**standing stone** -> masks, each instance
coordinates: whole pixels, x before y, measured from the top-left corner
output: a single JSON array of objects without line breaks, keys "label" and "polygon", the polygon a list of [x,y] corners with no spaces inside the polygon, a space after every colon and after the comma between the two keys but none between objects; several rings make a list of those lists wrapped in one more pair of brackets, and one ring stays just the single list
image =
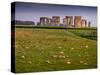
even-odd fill
[{"label": "standing stone", "polygon": [[52,24],[58,26],[60,26],[60,16],[52,16]]},{"label": "standing stone", "polygon": [[67,22],[66,18],[63,18],[63,24],[66,28]]},{"label": "standing stone", "polygon": [[43,25],[47,25],[48,23],[48,18],[46,17],[40,17],[40,24]]},{"label": "standing stone", "polygon": [[88,24],[88,27],[91,27],[91,22],[89,20]]},{"label": "standing stone", "polygon": [[73,22],[73,16],[65,16],[64,23],[65,21],[65,26],[68,28],[72,28]]},{"label": "standing stone", "polygon": [[81,22],[81,27],[83,28],[87,27],[87,20],[86,19],[82,19]]},{"label": "standing stone", "polygon": [[74,19],[74,24],[76,28],[81,28],[81,16],[75,16]]},{"label": "standing stone", "polygon": [[51,25],[52,23],[52,19],[50,18],[48,18],[48,25]]}]

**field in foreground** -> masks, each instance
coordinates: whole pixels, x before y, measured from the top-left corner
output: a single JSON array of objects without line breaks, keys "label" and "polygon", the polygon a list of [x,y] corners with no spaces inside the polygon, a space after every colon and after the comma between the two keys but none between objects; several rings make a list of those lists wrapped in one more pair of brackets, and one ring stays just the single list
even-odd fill
[{"label": "field in foreground", "polygon": [[96,48],[97,50],[97,44],[96,37],[93,37],[91,40],[92,35],[90,38],[84,37],[82,35],[86,36],[89,32],[89,36],[93,31],[93,33],[97,31],[95,30],[83,30],[59,29],[49,29],[31,28],[16,28],[16,33],[15,31],[16,37],[16,43],[15,47],[16,49],[15,53],[16,61],[16,72],[32,72],[45,71],[66,70],[83,69],[96,68],[97,66],[97,53]]}]

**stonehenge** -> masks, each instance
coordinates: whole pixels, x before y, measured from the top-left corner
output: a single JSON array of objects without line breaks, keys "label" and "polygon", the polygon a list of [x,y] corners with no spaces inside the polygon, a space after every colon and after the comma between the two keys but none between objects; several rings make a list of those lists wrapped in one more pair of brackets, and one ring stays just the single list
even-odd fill
[{"label": "stonehenge", "polygon": [[[83,28],[90,27],[91,26],[91,22],[89,21],[88,23],[86,19],[84,19],[80,16],[65,16],[63,19],[63,24],[62,25],[67,28]],[[52,18],[46,17],[40,17],[40,23],[38,24],[43,25],[56,26],[60,26],[61,24],[60,16],[52,16]]]}]

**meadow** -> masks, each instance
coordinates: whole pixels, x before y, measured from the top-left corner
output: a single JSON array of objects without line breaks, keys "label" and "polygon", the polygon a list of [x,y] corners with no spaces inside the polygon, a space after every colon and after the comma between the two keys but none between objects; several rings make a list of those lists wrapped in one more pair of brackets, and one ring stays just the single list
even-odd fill
[{"label": "meadow", "polygon": [[55,29],[37,28],[19,28],[19,27],[15,29],[15,55],[16,71],[17,73],[28,72],[34,72],[51,71],[68,70],[85,69],[96,68],[97,66],[97,30],[95,29]]}]

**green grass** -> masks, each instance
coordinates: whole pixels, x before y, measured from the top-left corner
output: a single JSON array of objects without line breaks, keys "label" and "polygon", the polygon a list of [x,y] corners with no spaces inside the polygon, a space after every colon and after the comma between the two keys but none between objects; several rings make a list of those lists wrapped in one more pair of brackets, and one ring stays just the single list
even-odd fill
[{"label": "green grass", "polygon": [[97,40],[97,30],[95,29],[91,29],[87,30],[89,29],[84,30],[76,29],[78,30],[74,29],[72,30],[71,28],[69,31],[77,35],[78,36],[82,36],[80,37],[87,38],[93,40]]},{"label": "green grass", "polygon": [[[20,73],[23,72],[32,72],[45,71],[49,71],[68,70],[83,69],[96,68],[97,66],[97,41],[89,38],[82,37],[81,34],[84,35],[83,32],[86,33],[87,33],[91,30],[82,30],[64,29],[49,29],[31,28],[16,28],[16,44],[15,48],[16,48],[15,54],[16,60],[16,72]],[[65,56],[65,58],[60,58],[60,56]],[[79,34],[81,35],[76,35]],[[70,62],[69,64],[67,63]],[[92,30],[91,31],[92,33]]]}]

